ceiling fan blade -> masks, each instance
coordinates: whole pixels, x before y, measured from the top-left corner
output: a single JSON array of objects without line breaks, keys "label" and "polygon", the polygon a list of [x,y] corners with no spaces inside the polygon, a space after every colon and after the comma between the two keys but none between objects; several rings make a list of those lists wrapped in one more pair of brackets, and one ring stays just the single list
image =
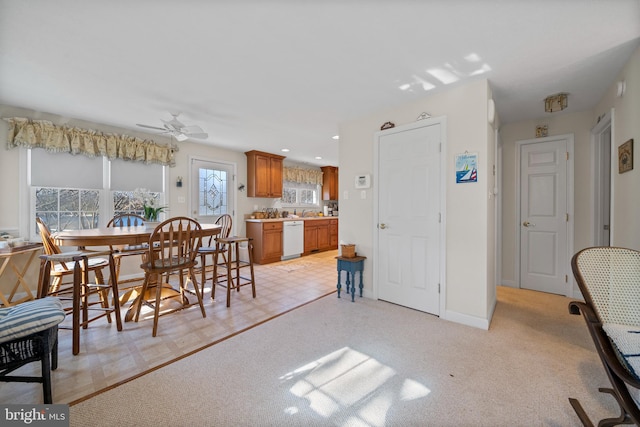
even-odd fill
[{"label": "ceiling fan blade", "polygon": [[141,124],[136,124],[137,126],[145,128],[158,130],[162,131],[167,132],[167,130],[166,128],[162,128],[154,126],[147,125]]}]

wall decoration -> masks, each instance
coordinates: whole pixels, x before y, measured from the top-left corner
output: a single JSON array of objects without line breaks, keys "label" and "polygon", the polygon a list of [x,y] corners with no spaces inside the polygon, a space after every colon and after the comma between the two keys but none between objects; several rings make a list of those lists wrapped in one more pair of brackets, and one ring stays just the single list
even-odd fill
[{"label": "wall decoration", "polygon": [[619,173],[627,172],[633,169],[633,138],[618,146],[618,159]]},{"label": "wall decoration", "polygon": [[477,167],[478,153],[472,153],[464,152],[466,153],[455,155],[455,165],[456,183],[460,183],[477,182]]},{"label": "wall decoration", "polygon": [[355,177],[355,188],[358,189],[365,189],[370,187],[370,177],[369,173],[364,175],[359,175]]},{"label": "wall decoration", "polygon": [[536,138],[544,137],[548,136],[548,125],[539,125],[541,126],[536,126]]},{"label": "wall decoration", "polygon": [[389,129],[395,127],[395,124],[389,121],[387,122],[386,122],[381,126],[380,130],[384,130]]}]

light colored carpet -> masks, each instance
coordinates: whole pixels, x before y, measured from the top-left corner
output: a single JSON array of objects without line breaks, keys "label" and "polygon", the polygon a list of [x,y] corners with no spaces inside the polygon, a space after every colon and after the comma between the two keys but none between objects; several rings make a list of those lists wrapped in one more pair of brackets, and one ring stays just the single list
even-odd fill
[{"label": "light colored carpet", "polygon": [[302,307],[179,361],[70,407],[70,418],[72,426],[384,426],[568,426],[581,425],[566,398],[579,398],[589,414],[597,419],[611,414],[615,407],[611,399],[598,393],[596,388],[609,385],[581,317],[568,315],[568,298],[522,290],[499,288],[499,301],[489,332],[445,321],[433,316],[380,301],[357,299],[355,303],[332,295]]}]

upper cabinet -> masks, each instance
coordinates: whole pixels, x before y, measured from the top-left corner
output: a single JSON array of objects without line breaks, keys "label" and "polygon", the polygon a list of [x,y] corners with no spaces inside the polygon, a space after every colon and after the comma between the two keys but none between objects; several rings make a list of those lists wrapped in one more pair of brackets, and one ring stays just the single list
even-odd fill
[{"label": "upper cabinet", "polygon": [[322,199],[325,200],[338,200],[338,168],[331,166],[321,167],[323,174]]},{"label": "upper cabinet", "polygon": [[286,157],[259,151],[252,150],[245,153],[247,157],[247,197],[254,197],[277,198],[282,197],[283,185],[283,161]]}]

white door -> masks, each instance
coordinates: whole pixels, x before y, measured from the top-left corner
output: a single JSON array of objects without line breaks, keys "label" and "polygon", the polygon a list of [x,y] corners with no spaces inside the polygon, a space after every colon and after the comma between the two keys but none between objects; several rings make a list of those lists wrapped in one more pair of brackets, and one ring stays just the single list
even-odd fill
[{"label": "white door", "polygon": [[440,280],[440,209],[441,122],[419,127],[411,126],[403,131],[401,127],[378,134],[378,179],[377,278],[379,299],[438,315],[440,304],[439,286]]},{"label": "white door", "polygon": [[569,296],[568,273],[569,275],[568,235],[570,215],[570,200],[568,188],[568,141],[566,137],[555,138],[549,137],[536,142],[521,144],[520,158],[520,284],[522,288]]},{"label": "white door", "polygon": [[191,174],[190,187],[191,195],[190,199],[191,207],[191,216],[203,223],[214,223],[218,217],[225,214],[229,214],[234,218],[234,197],[235,191],[234,184],[235,180],[234,175],[234,165],[230,164],[196,159],[191,159]]}]

